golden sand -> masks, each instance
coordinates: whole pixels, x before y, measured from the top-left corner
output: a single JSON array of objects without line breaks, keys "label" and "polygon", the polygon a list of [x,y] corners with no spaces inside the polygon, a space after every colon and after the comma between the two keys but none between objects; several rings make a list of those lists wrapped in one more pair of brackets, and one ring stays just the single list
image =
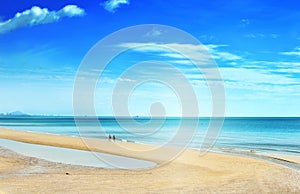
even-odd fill
[{"label": "golden sand", "polygon": [[[4,149],[0,150],[0,193],[118,193],[300,193],[300,172],[283,166],[256,159],[225,154],[208,153],[202,156],[195,150],[188,149],[176,159],[165,164],[161,163],[167,158],[159,155],[168,155],[168,148],[162,149],[156,152],[150,150],[155,150],[155,146],[121,142],[113,142],[93,140],[89,144],[92,149],[100,152],[107,153],[153,161],[162,164],[156,168],[141,170],[127,170],[111,169],[91,168],[54,163],[34,158],[19,155]],[[28,143],[85,150],[89,150],[85,143],[79,138],[45,134],[33,133],[4,129],[0,129],[0,138],[8,139]]]}]

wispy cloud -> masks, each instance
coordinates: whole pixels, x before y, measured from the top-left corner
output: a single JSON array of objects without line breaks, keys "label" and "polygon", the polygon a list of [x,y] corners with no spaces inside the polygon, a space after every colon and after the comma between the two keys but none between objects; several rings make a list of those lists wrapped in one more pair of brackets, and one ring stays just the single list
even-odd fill
[{"label": "wispy cloud", "polygon": [[125,4],[129,4],[129,0],[110,0],[106,1],[103,5],[106,10],[110,12],[114,13],[116,9],[120,7],[120,5]]},{"label": "wispy cloud", "polygon": [[16,13],[14,17],[6,21],[0,23],[0,33],[6,33],[23,27],[51,23],[59,21],[60,19],[64,17],[68,17],[81,16],[85,14],[85,10],[75,5],[68,5],[58,11],[50,11],[46,8],[41,8],[37,6],[33,6],[30,10],[26,10],[20,13]]},{"label": "wispy cloud", "polygon": [[226,89],[232,98],[241,100],[246,99],[263,99],[267,100],[269,99],[292,98],[296,98],[300,96],[299,87],[300,89],[299,71],[300,63],[296,62],[283,61],[257,61],[246,59],[240,62],[238,66],[230,67],[220,67],[219,69],[221,73],[224,80]]},{"label": "wispy cloud", "polygon": [[164,57],[164,60],[168,62],[180,62],[176,64],[187,65],[193,65],[192,61],[191,60],[198,65],[206,65],[212,63],[212,57],[209,53],[208,49],[202,45],[185,44],[173,43],[166,43],[162,44],[154,43],[125,43],[118,45],[118,46],[126,48],[131,49],[138,52],[151,52],[158,56]]},{"label": "wispy cloud", "polygon": [[259,33],[248,33],[244,35],[244,37],[249,38],[254,38],[252,39],[261,38],[267,38],[276,39],[280,37],[280,35],[278,34],[273,33],[269,34]]},{"label": "wispy cloud", "polygon": [[241,22],[241,26],[244,27],[248,26],[250,23],[249,19],[242,19]]},{"label": "wispy cloud", "polygon": [[212,54],[214,59],[218,59],[224,61],[234,61],[241,60],[244,59],[240,56],[226,51],[220,51],[220,48],[227,47],[229,46],[227,45],[219,45],[211,44],[206,46],[208,47],[208,48]]},{"label": "wispy cloud", "polygon": [[299,84],[298,80],[293,79],[281,74],[275,74],[268,70],[258,69],[235,68],[231,67],[228,68],[222,67],[220,68],[219,68],[222,73],[223,78],[228,81],[239,83],[250,84],[256,85],[257,87],[257,84],[266,85],[274,84],[275,85],[290,85]]},{"label": "wispy cloud", "polygon": [[282,61],[249,61],[249,60],[240,65],[244,68],[253,69],[269,69],[269,71],[281,71],[285,72],[289,71],[291,73],[295,73],[293,72],[300,69],[300,62]]},{"label": "wispy cloud", "polygon": [[[151,43],[147,44],[143,43],[127,43],[118,46],[120,46],[132,49],[138,52],[151,52],[157,55],[165,58],[168,63],[181,65],[180,69],[191,82],[198,87],[204,86],[207,81],[218,83],[223,80],[215,80],[215,77],[209,76],[207,77],[205,72],[200,72],[196,68],[192,68],[193,63],[190,60],[196,61],[200,65],[204,65],[208,62],[210,58],[214,58],[219,63],[219,70],[225,83],[225,87],[232,92],[241,91],[241,92],[245,91],[257,98],[258,92],[264,93],[268,98],[272,96],[280,97],[281,96],[300,96],[299,92],[294,91],[300,87],[299,80],[296,74],[299,73],[300,64],[296,62],[268,61],[257,61],[245,58],[229,51],[228,52],[229,45],[220,45],[212,44],[203,46],[199,45],[173,43],[165,44],[161,44]],[[189,53],[186,57],[181,53]],[[298,48],[293,51],[296,52],[300,52]],[[175,49],[173,51],[167,48]]]},{"label": "wispy cloud", "polygon": [[300,56],[300,47],[296,47],[293,51],[285,52],[281,52],[281,54],[285,55]]},{"label": "wispy cloud", "polygon": [[[184,44],[174,43],[163,44],[151,43],[124,43],[118,46],[133,49],[136,51],[143,52],[156,52],[158,55],[172,59],[173,61],[177,61],[181,64],[191,64],[191,59],[199,64],[205,64],[213,58],[224,61],[238,61],[244,59],[240,56],[229,52],[219,50],[220,48],[229,46],[227,45],[219,45],[211,44],[203,46],[203,45]],[[181,53],[188,54],[185,56]]]},{"label": "wispy cloud", "polygon": [[118,81],[125,82],[135,82],[135,80],[127,78],[120,78],[122,77],[118,78]]},{"label": "wispy cloud", "polygon": [[161,35],[162,33],[162,31],[154,28],[146,34],[145,37],[156,37]]}]

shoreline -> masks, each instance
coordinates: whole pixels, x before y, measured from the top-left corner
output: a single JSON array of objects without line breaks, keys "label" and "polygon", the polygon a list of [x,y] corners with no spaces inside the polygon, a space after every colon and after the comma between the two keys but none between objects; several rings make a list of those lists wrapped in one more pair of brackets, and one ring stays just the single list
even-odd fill
[{"label": "shoreline", "polygon": [[[184,192],[195,193],[210,193],[214,192],[223,193],[267,193],[265,192],[277,193],[300,192],[300,171],[266,161],[254,158],[223,153],[216,153],[210,152],[200,156],[197,151],[189,149],[185,150],[179,157],[167,163],[162,163],[162,158],[158,157],[154,154],[150,156],[135,153],[139,151],[144,151],[154,147],[147,145],[143,145],[125,142],[105,142],[100,142],[100,146],[107,146],[97,150],[123,156],[126,155],[135,158],[152,160],[162,164],[157,167],[145,169],[134,170],[95,168],[54,163],[38,159],[17,154],[4,149],[0,149],[0,192],[9,193],[18,193],[18,191],[29,193],[39,193],[37,192],[50,193],[56,192],[63,193],[97,193],[101,192],[106,193],[116,192],[121,193],[147,193],[151,192],[160,193],[180,193]],[[58,147],[70,147],[84,149],[88,149],[80,139],[72,137],[33,133],[4,129],[0,129],[0,138],[17,140],[29,143],[42,144],[51,144]],[[117,149],[116,145],[136,150],[132,152],[119,153],[123,149]],[[165,154],[165,150],[161,150],[160,154]]]},{"label": "shoreline", "polygon": [[[44,133],[30,131],[14,130],[15,129],[0,128],[0,138],[20,142],[31,144],[49,146],[86,151],[90,151],[102,153],[132,158],[143,160],[151,161],[156,163],[160,163],[163,161],[151,158],[146,158],[135,155],[125,154],[119,153],[120,150],[116,152],[105,149],[99,149],[97,146],[97,149],[90,148],[87,144],[90,141],[96,141],[97,143],[101,142],[102,145],[108,143],[115,143],[119,146],[130,145],[134,148],[142,151],[152,149],[154,149],[158,146],[154,145],[146,144],[132,141],[128,141],[124,139],[117,139],[116,143],[109,140],[101,139],[97,139],[82,138],[75,136],[66,136],[58,134]],[[280,154],[266,153],[257,153],[256,150],[246,150],[230,149],[230,151],[227,149],[218,148],[207,152],[212,153],[230,155],[252,158],[269,162],[284,166],[296,170],[300,170],[300,158],[295,155]],[[51,139],[61,138],[63,139],[67,138],[73,142],[76,142],[76,144],[72,145],[56,143],[45,141],[37,141],[32,139],[37,135],[43,137],[51,137]],[[192,150],[198,152],[198,150],[191,147],[185,149]],[[20,138],[20,136],[25,134],[27,138]],[[142,149],[137,149],[136,147],[140,147]],[[288,164],[295,164],[296,166],[290,165]],[[82,139],[87,139],[85,140],[82,141]]]},{"label": "shoreline", "polygon": [[214,153],[233,155],[236,156],[246,157],[247,158],[251,158],[267,162],[277,165],[278,165],[295,170],[300,171],[300,158],[299,156],[291,155],[286,155],[282,154],[282,155],[277,154],[265,153],[257,153],[243,150],[244,151],[238,150],[234,150],[236,151],[210,151]]}]

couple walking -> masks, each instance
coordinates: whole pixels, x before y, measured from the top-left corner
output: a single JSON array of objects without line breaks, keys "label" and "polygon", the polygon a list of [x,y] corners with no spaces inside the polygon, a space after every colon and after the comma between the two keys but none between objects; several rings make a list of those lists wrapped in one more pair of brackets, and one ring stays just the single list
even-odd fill
[{"label": "couple walking", "polygon": [[108,136],[109,140],[111,140],[115,141],[116,139],[115,135],[111,136],[109,133],[109,138]]}]

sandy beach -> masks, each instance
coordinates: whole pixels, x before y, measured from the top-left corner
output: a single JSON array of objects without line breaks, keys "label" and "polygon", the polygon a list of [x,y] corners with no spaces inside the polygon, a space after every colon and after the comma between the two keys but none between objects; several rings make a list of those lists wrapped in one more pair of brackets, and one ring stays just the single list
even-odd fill
[{"label": "sandy beach", "polygon": [[[159,155],[167,155],[167,149],[162,149],[149,155],[155,147],[151,146],[125,142],[113,142],[93,140],[90,145],[95,145],[92,149],[103,153],[107,153],[155,162],[159,164],[159,167],[141,170],[131,170],[109,169],[98,168],[70,165],[51,162],[44,160],[21,155],[3,148],[0,149],[0,193],[300,193],[300,174],[299,170],[290,168],[263,160],[246,157],[227,154],[208,153],[204,155],[199,155],[197,151],[189,149],[185,150],[178,158],[167,163],[162,162],[164,158]],[[0,129],[0,138],[41,145],[46,145],[83,150],[90,150],[80,138],[46,134],[32,133],[6,129]],[[299,165],[299,157],[291,157],[277,156],[282,160]]]}]

